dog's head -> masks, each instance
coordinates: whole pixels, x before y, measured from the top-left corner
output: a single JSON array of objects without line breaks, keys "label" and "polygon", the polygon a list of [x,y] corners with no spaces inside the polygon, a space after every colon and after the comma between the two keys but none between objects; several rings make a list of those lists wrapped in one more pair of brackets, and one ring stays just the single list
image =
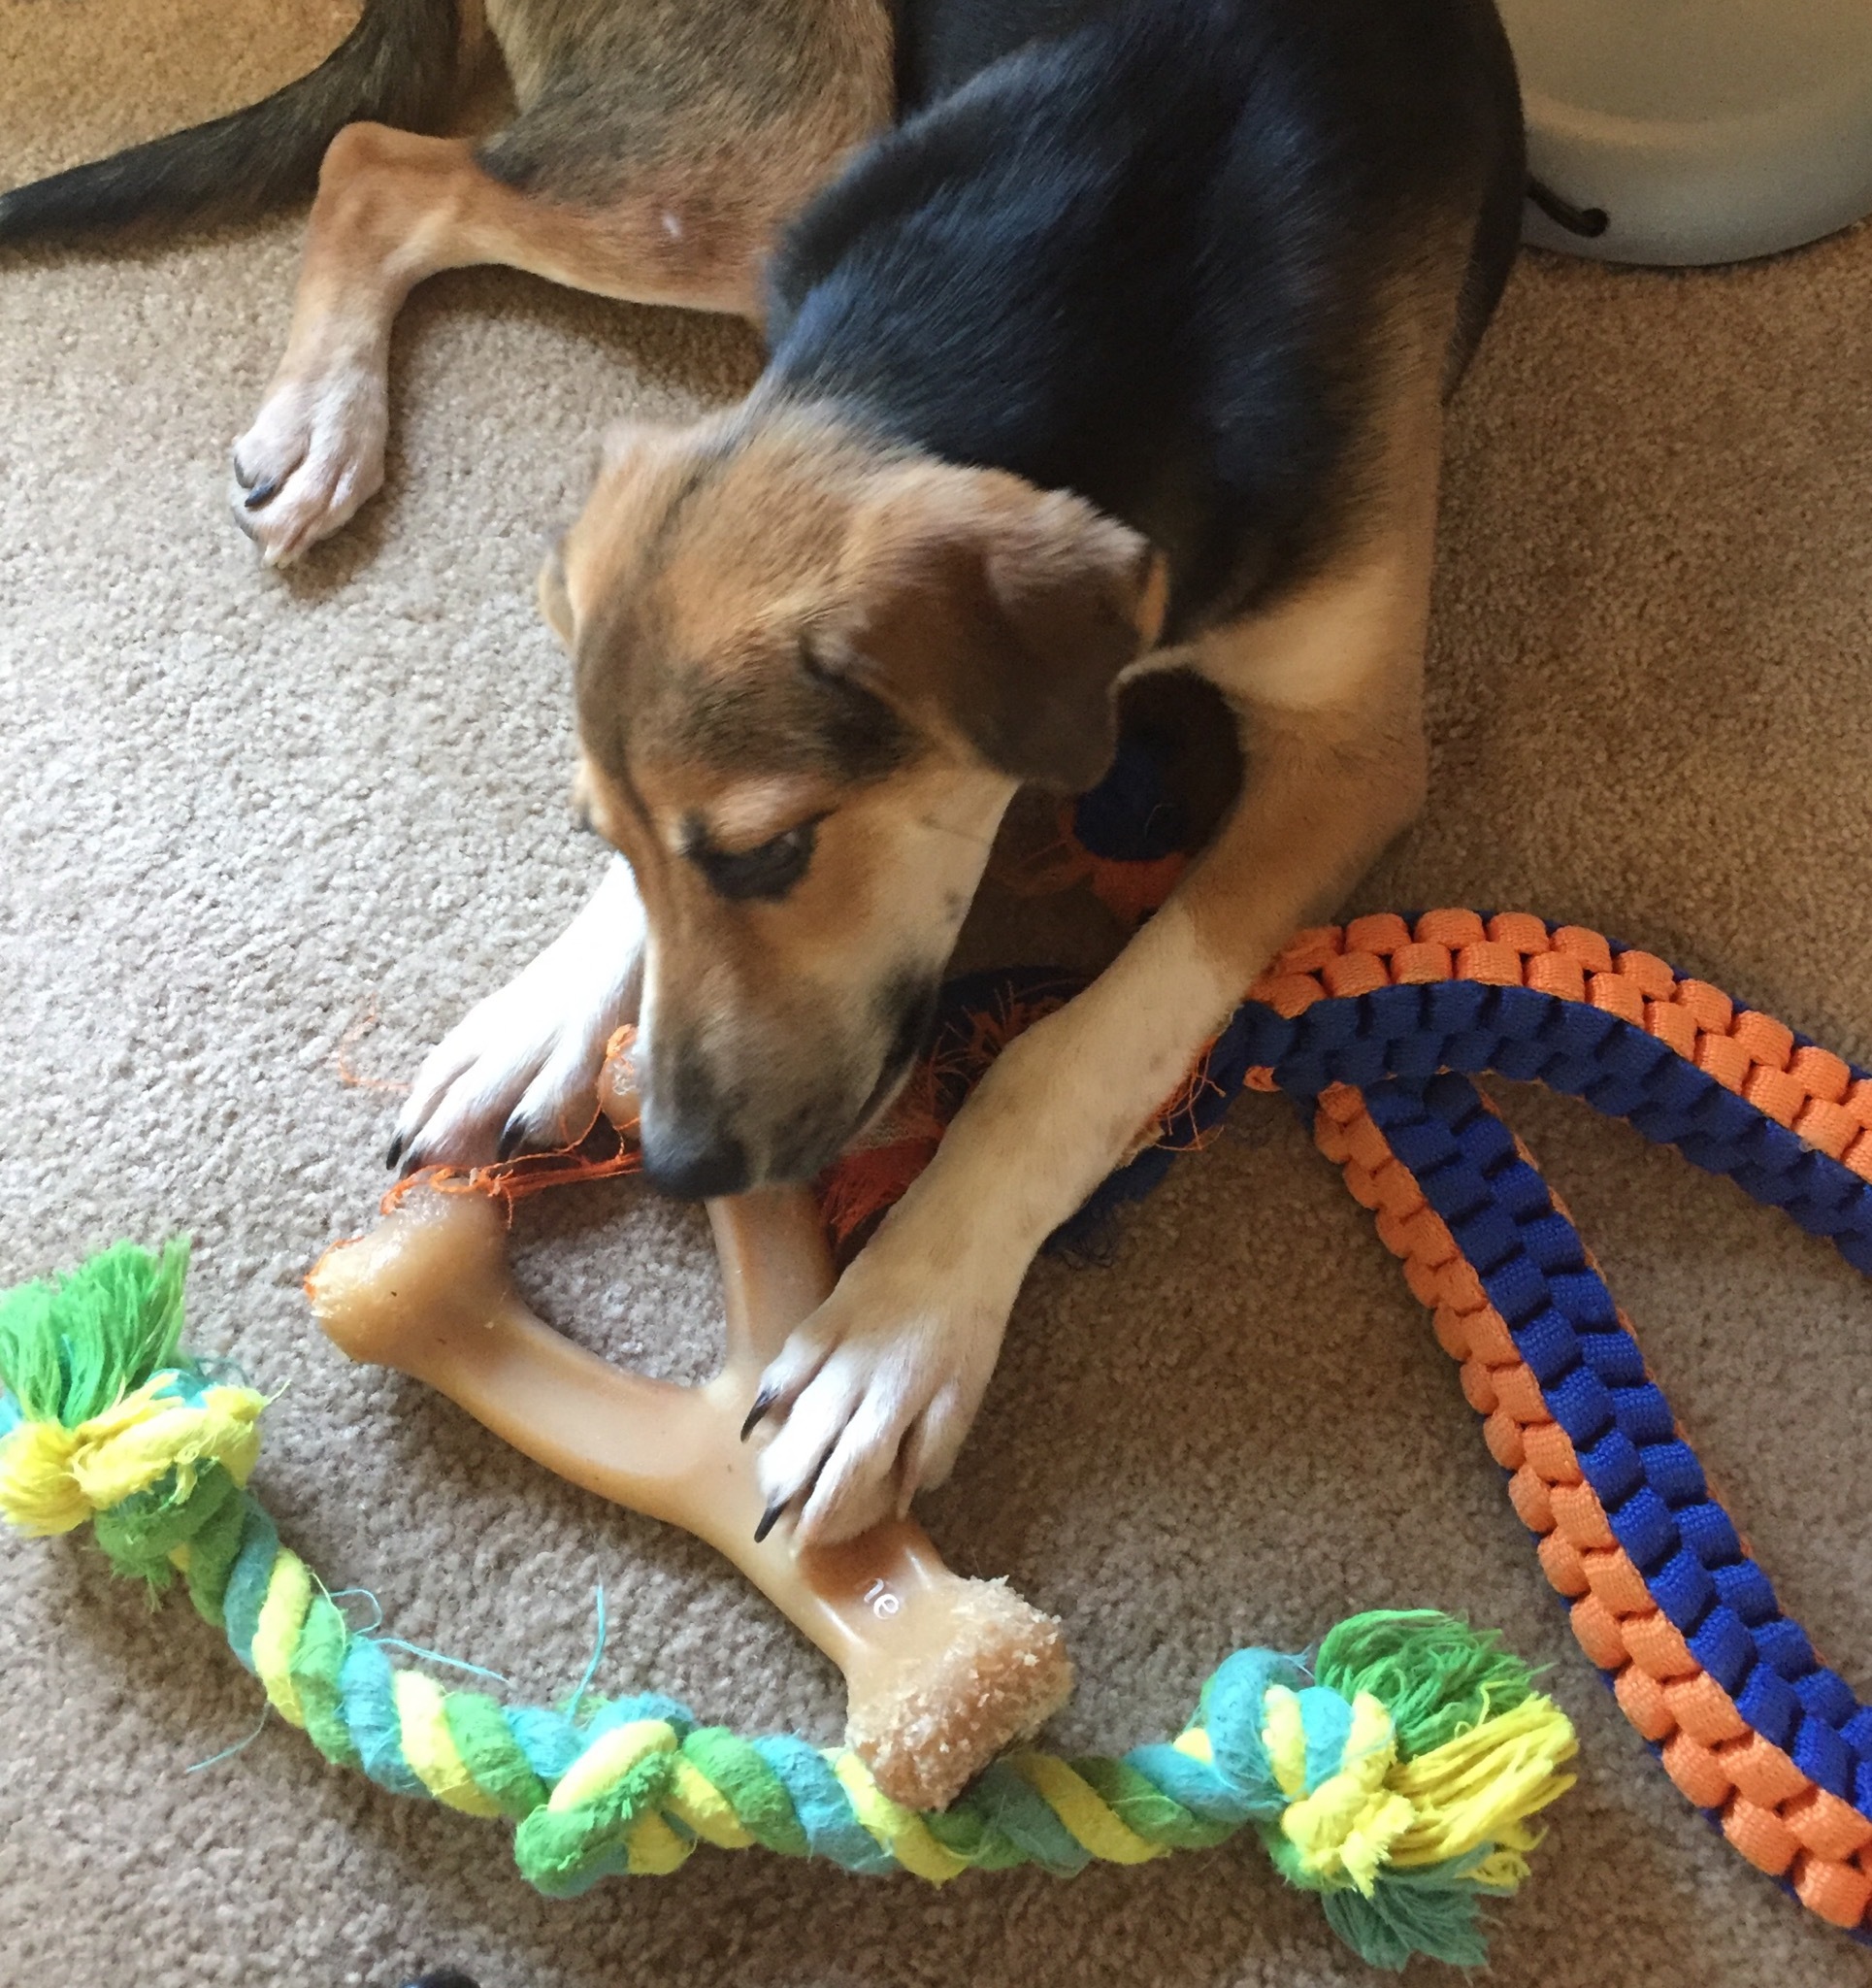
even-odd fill
[{"label": "dog's head", "polygon": [[1023,781],[1073,792],[1096,783],[1114,750],[1114,679],[1146,644],[1161,588],[1144,542],[1074,497],[905,452],[823,417],[739,413],[680,429],[631,428],[614,437],[588,506],[542,575],[542,607],[574,657],[579,750],[575,805],[633,865],[649,922],[639,1069],[645,1160],[652,1176],[678,1193],[714,1194],[815,1173],[892,1097],[915,1060],[941,975],[1009,799]]}]

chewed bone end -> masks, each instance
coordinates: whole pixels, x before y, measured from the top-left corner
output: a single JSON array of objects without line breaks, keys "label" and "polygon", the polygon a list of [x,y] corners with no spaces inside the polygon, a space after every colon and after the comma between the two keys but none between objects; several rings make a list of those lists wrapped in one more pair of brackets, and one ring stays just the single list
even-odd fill
[{"label": "chewed bone end", "polygon": [[903,1806],[920,1810],[943,1808],[1005,1748],[1032,1736],[1069,1698],[1074,1678],[1059,1622],[1027,1604],[1002,1581],[969,1580],[957,1600],[949,1633],[940,1644],[862,1694],[854,1688],[848,1714],[847,1741],[869,1766],[881,1791]]},{"label": "chewed bone end", "polygon": [[429,1338],[438,1327],[484,1318],[510,1287],[506,1267],[506,1230],[500,1204],[488,1195],[417,1189],[366,1236],[329,1248],[307,1278],[306,1286],[316,1319],[328,1336],[353,1360],[399,1366],[409,1347]]}]

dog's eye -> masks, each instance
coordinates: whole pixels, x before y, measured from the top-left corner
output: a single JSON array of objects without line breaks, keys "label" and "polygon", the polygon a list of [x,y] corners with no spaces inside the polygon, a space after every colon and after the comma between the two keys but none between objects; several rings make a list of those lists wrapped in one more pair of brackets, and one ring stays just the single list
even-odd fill
[{"label": "dog's eye", "polygon": [[784,898],[805,876],[813,855],[821,816],[806,821],[749,850],[730,853],[705,845],[692,851],[692,858],[716,893],[730,900],[774,902]]}]

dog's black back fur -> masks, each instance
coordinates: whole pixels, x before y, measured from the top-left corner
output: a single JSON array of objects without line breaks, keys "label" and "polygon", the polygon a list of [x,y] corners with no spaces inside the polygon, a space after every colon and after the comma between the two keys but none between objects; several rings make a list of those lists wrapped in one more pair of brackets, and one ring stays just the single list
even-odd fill
[{"label": "dog's black back fur", "polygon": [[1035,42],[1064,35],[1137,0],[892,0],[899,119],[904,119],[947,96],[991,64]]},{"label": "dog's black back fur", "polygon": [[[1446,376],[1453,382],[1493,309],[1512,258],[1525,174],[1518,85],[1490,0],[909,0],[904,15],[905,86],[930,100],[901,129],[870,147],[791,229],[772,275],[772,379],[784,392],[831,398],[884,431],[950,461],[1003,469],[1075,492],[1144,532],[1171,556],[1173,635],[1239,612],[1303,578],[1333,551],[1357,495],[1397,290],[1437,255],[1462,292]],[[1468,276],[1448,271],[1452,239],[1466,245]]]}]

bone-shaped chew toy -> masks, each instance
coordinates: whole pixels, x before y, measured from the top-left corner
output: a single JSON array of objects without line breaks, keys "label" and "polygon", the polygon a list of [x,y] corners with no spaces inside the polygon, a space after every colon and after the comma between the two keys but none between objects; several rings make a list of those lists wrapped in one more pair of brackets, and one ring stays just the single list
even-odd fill
[{"label": "bone-shaped chew toy", "polygon": [[[509,1274],[500,1169],[417,1184],[401,1195],[370,1235],[328,1251],[307,1281],[316,1319],[352,1359],[394,1368],[439,1389],[503,1440],[558,1474],[620,1505],[679,1526],[723,1552],[844,1674],[848,1692],[847,1740],[888,1796],[911,1809],[943,1808],[1001,1750],[1031,1734],[1067,1699],[1073,1678],[1059,1626],[1001,1582],[965,1578],[948,1571],[924,1530],[911,1520],[888,1522],[842,1547],[797,1549],[786,1525],[755,1542],[763,1503],[741,1428],[763,1371],[789,1334],[832,1290],[834,1267],[809,1189],[770,1189],[707,1204],[725,1288],[726,1358],[714,1377],[697,1387],[657,1380],[615,1367],[553,1332],[525,1303]],[[600,1105],[622,1133],[636,1122],[626,1065],[614,1054],[601,1082]]]}]

